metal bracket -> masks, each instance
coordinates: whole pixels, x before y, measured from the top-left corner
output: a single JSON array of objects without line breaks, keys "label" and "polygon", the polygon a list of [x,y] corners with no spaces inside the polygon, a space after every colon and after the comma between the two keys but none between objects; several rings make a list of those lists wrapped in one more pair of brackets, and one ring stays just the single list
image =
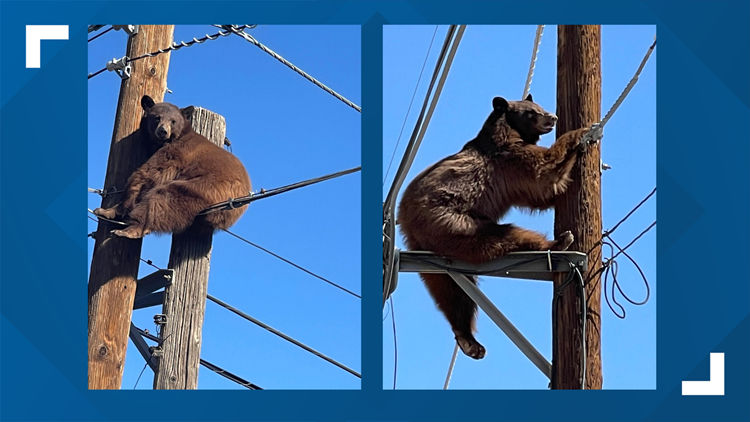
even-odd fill
[{"label": "metal bracket", "polygon": [[114,71],[124,80],[131,78],[131,72],[132,68],[128,56],[123,56],[122,58],[118,59],[113,58],[112,60],[107,63],[106,68],[109,71]]},{"label": "metal bracket", "polygon": [[459,286],[490,318],[508,337],[534,365],[544,373],[547,377],[551,379],[552,369],[551,365],[544,357],[518,330],[475,284],[471,282],[469,278],[462,274],[454,272],[447,272]]},{"label": "metal bracket", "polygon": [[124,32],[129,35],[127,36],[132,36],[138,33],[139,25],[112,25],[112,27],[116,30],[124,30]]},{"label": "metal bracket", "polygon": [[446,273],[450,271],[461,272],[471,272],[472,274],[502,277],[549,281],[553,280],[553,272],[570,272],[570,262],[579,267],[583,273],[587,268],[587,257],[585,253],[570,251],[513,252],[503,257],[484,264],[471,264],[439,257],[430,252],[418,251],[397,251],[399,259],[398,272],[436,273]]},{"label": "metal bracket", "polygon": [[551,379],[552,369],[550,362],[527,340],[481,290],[464,274],[481,275],[549,281],[553,281],[553,272],[569,272],[576,268],[583,272],[587,269],[588,263],[586,253],[566,251],[516,252],[484,264],[471,264],[438,257],[430,252],[396,250],[398,272],[439,273],[448,274],[459,286],[490,318],[537,368]]},{"label": "metal bracket", "polygon": [[136,310],[163,304],[165,292],[161,291],[143,296],[134,300],[133,310]]},{"label": "metal bracket", "polygon": [[156,353],[152,353],[153,347],[149,347],[143,338],[140,332],[135,325],[131,321],[129,336],[140,353],[154,372],[157,370],[156,365],[152,357],[157,357]]},{"label": "metal bracket", "polygon": [[174,269],[162,269],[148,275],[138,280],[136,286],[135,299],[137,300],[171,284],[174,277]]},{"label": "metal bracket", "polygon": [[137,281],[135,297],[133,307],[134,310],[153,306],[163,304],[164,292],[155,292],[171,284],[174,277],[174,270],[170,269],[163,270],[159,270]]}]

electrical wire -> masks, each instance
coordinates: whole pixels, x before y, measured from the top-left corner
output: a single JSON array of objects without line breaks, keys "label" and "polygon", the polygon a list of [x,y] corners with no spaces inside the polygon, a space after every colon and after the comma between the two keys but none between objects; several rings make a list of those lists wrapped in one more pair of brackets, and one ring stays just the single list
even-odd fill
[{"label": "electrical wire", "polygon": [[656,45],[656,36],[654,36],[654,41],[648,50],[635,74],[626,87],[601,121],[592,125],[590,130],[582,137],[581,141],[582,145],[598,139],[601,139],[603,129],[606,124],[611,118],[632,89],[638,80],[639,76],[648,60]]},{"label": "electrical wire", "polygon": [[[262,388],[246,380],[203,359],[200,359],[200,365],[225,378],[246,388],[253,390],[263,390]],[[159,343],[159,338],[139,328],[135,327],[141,336],[153,341]]]},{"label": "electrical wire", "polygon": [[412,96],[400,131],[397,140],[396,146],[395,146],[386,171],[383,180],[383,187],[385,184],[385,182],[389,173],[403,133],[415,97],[428,59],[429,57],[438,28],[438,25],[436,25],[426,56],[419,74],[418,80],[415,86],[415,88]]},{"label": "electrical wire", "polygon": [[88,40],[87,42],[90,42],[107,33],[114,29],[114,27],[111,27],[106,30],[96,35],[89,39]]},{"label": "electrical wire", "polygon": [[527,76],[523,94],[521,98],[522,100],[525,99],[529,92],[533,76],[534,75],[535,65],[539,48],[545,25],[538,25],[537,28],[534,42],[534,46],[532,52],[531,62]]},{"label": "electrical wire", "polygon": [[315,178],[269,190],[262,190],[261,193],[248,195],[248,196],[233,199],[212,205],[200,212],[198,215],[203,215],[223,210],[231,210],[248,204],[257,200],[263,199],[303,187],[340,177],[349,174],[361,171],[361,166]]},{"label": "electrical wire", "polygon": [[361,295],[355,293],[331,281],[308,270],[278,255],[240,236],[225,229],[222,230],[227,233],[243,241],[248,244],[269,254],[313,276],[351,295],[361,299]]},{"label": "electrical wire", "polygon": [[224,28],[243,38],[263,51],[279,61],[303,77],[317,86],[335,97],[357,111],[361,113],[361,107],[355,104],[308,74],[300,69],[284,58],[258,41],[253,37],[245,32],[243,27],[238,27],[234,25],[214,25],[214,26]]},{"label": "electrical wire", "polygon": [[447,390],[451,379],[455,364],[456,361],[459,348],[458,343],[456,343],[454,347],[454,351],[453,352],[445,382],[443,388],[445,390]]},{"label": "electrical wire", "polygon": [[[390,189],[383,204],[383,304],[386,300],[392,288],[394,274],[397,270],[395,266],[395,248],[393,242],[395,235],[395,199],[403,183],[425,133],[430,121],[449,71],[467,25],[451,25],[448,29],[444,43],[436,63],[435,69],[426,94],[424,102],[413,131],[409,143],[406,148]],[[433,87],[436,87],[433,95]]]},{"label": "electrical wire", "polygon": [[289,342],[307,351],[332,364],[359,378],[362,378],[360,374],[344,365],[304,344],[256,319],[237,309],[214,297],[207,293],[207,299],[219,305],[241,317],[276,335]]},{"label": "electrical wire", "polygon": [[[192,41],[186,42],[182,41],[179,43],[173,42],[170,46],[163,49],[159,49],[155,52],[143,54],[134,58],[125,57],[124,63],[127,64],[149,57],[154,57],[169,52],[178,50],[184,47],[189,47],[197,43],[201,44],[208,40],[215,40],[221,37],[225,37],[231,35],[231,31],[224,30],[212,35],[205,34],[205,36],[197,39],[194,37]],[[107,70],[106,65],[105,67],[96,72],[88,75],[88,80]],[[247,24],[240,27],[243,28],[247,27]]]}]

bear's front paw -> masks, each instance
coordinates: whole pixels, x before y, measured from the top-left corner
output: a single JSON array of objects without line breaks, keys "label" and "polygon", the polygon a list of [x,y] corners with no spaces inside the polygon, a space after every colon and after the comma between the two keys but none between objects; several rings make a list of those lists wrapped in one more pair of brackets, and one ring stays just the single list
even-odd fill
[{"label": "bear's front paw", "polygon": [[116,208],[111,208],[107,209],[101,208],[96,208],[93,212],[95,215],[106,218],[110,219],[114,219],[116,216]]},{"label": "bear's front paw", "polygon": [[584,129],[584,134],[579,142],[583,145],[597,145],[603,136],[603,129],[600,123],[594,123],[591,127]]},{"label": "bear's front paw", "polygon": [[120,237],[124,237],[134,239],[138,239],[142,238],[150,232],[141,228],[136,226],[130,226],[121,230],[112,230],[111,233],[115,235]]}]

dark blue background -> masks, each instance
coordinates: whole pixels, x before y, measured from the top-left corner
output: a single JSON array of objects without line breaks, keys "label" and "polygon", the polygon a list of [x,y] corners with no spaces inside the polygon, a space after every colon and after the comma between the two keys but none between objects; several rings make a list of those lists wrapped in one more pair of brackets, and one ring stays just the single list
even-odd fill
[{"label": "dark blue background", "polygon": [[[750,420],[750,283],[748,263],[750,100],[748,53],[750,2],[250,2],[5,2],[0,3],[0,108],[0,302],[2,342],[0,346],[0,420],[619,420]],[[237,21],[257,23],[363,24],[363,208],[363,304],[362,391],[178,391],[162,392],[88,391],[86,370],[86,221],[80,211],[85,200],[87,23],[196,23]],[[658,95],[658,277],[659,281],[657,387],[656,391],[381,391],[381,284],[382,176],[381,123],[382,24],[463,24],[656,23],[659,38]],[[715,397],[681,397],[681,380],[708,380],[710,352],[726,353],[726,395]],[[43,41],[41,69],[25,69],[25,28],[29,24],[69,24],[69,41]]]}]

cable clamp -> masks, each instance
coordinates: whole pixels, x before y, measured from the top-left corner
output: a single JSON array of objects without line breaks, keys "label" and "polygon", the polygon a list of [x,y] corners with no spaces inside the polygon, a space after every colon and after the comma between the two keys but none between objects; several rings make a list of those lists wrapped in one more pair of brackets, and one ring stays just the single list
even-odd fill
[{"label": "cable clamp", "polygon": [[599,140],[603,138],[603,127],[600,122],[599,122],[592,125],[590,129],[582,138],[580,142],[582,144],[596,144]]},{"label": "cable clamp", "polygon": [[109,71],[114,71],[120,76],[122,80],[128,80],[131,76],[131,72],[132,68],[130,63],[130,59],[126,56],[121,57],[123,58],[117,59],[113,58],[112,60],[107,63],[106,68]]},{"label": "cable clamp", "polygon": [[138,33],[139,25],[112,25],[113,29],[118,30],[124,30],[124,32],[129,35],[127,36],[132,36]]}]

